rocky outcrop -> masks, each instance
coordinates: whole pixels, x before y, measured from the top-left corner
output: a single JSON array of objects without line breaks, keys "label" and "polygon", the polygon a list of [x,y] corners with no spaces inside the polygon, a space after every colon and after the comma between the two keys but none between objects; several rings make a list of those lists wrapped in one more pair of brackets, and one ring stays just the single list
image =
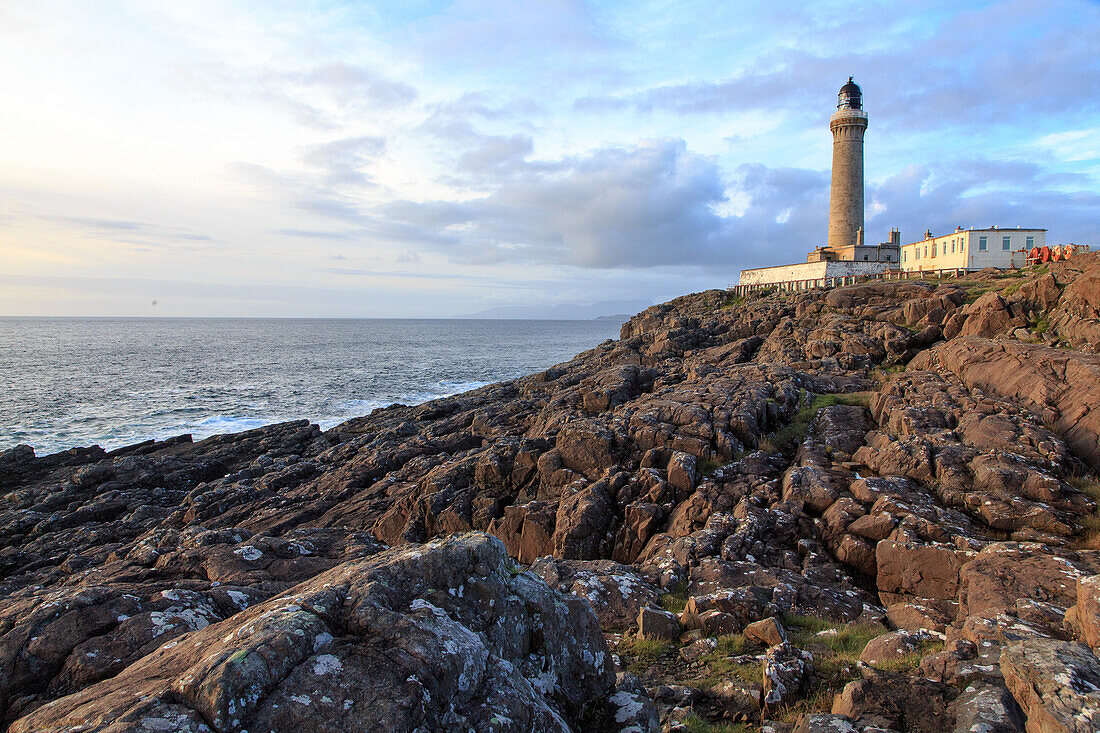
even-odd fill
[{"label": "rocky outcrop", "polygon": [[318,720],[341,721],[342,727],[367,730],[467,729],[513,731],[570,730],[597,700],[607,700],[615,686],[607,646],[585,601],[554,592],[528,573],[516,573],[499,540],[468,534],[418,547],[400,548],[341,565],[241,613],[159,646],[117,675],[35,710],[12,725],[12,733],[79,727],[83,730],[154,729],[206,731],[315,729]]},{"label": "rocky outcrop", "polygon": [[301,421],[193,442],[188,435],[107,452],[94,446],[41,457],[23,445],[0,454],[0,710],[14,731],[110,719],[118,729],[322,730],[334,719],[355,726],[648,730],[703,719],[804,729],[1012,730],[1090,714],[1088,689],[1056,676],[1059,665],[1088,681],[1100,635],[1096,514],[1100,400],[1100,257],[1086,255],[1039,270],[978,273],[944,282],[868,282],[837,289],[731,298],[719,290],[684,297],[646,310],[623,325],[621,336],[537,374],[417,406],[389,406],[326,431]]}]

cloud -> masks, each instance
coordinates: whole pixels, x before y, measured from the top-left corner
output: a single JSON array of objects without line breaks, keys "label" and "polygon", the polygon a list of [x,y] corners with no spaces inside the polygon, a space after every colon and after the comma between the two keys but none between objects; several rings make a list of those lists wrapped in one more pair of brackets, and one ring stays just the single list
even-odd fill
[{"label": "cloud", "polygon": [[370,178],[363,169],[386,150],[386,142],[383,138],[375,136],[359,136],[334,140],[326,143],[310,147],[303,156],[303,162],[310,167],[321,169],[324,173],[325,184],[332,186],[342,186],[346,185],[363,186],[370,183]]},{"label": "cloud", "polygon": [[[1100,110],[1100,59],[1091,36],[1061,22],[1045,3],[1020,1],[999,3],[950,16],[929,33],[917,32],[889,16],[865,30],[890,40],[885,43],[793,43],[760,53],[726,79],[655,84],[608,94],[581,95],[572,103],[577,111],[595,113],[626,110],[645,112],[659,110],[681,115],[707,115],[760,111],[785,115],[803,124],[820,117],[847,76],[853,75],[864,88],[874,123],[890,129],[914,131],[1018,125],[1029,120],[1040,124],[1053,118],[1078,119]],[[1073,3],[1069,12],[1079,14],[1081,27],[1100,24],[1100,7]],[[830,32],[828,13],[803,32],[803,39]],[[971,43],[975,27],[990,43]]]},{"label": "cloud", "polygon": [[868,230],[900,227],[903,241],[917,241],[927,228],[938,235],[952,230],[957,226],[983,228],[995,225],[1006,228],[1015,226],[1048,228],[1050,240],[1095,243],[1095,211],[1100,210],[1100,194],[1089,191],[1069,191],[1042,185],[1049,176],[1043,168],[1027,164],[1009,164],[993,161],[960,161],[959,169],[965,169],[965,164],[1000,171],[1000,175],[988,180],[977,176],[961,177],[953,175],[955,168],[912,165],[868,190],[868,199],[879,213],[868,217]]},{"label": "cloud", "polygon": [[218,242],[214,237],[194,232],[184,227],[172,226],[133,220],[75,216],[41,215],[41,219],[58,223],[81,231],[83,236],[92,238],[103,239],[145,247],[172,247],[185,246],[193,248],[203,248]]},{"label": "cloud", "polygon": [[[508,163],[512,170],[495,190],[480,198],[463,201],[394,201],[369,212],[375,233],[409,237],[408,245],[428,247],[460,263],[535,263],[577,268],[635,270],[664,267],[745,267],[797,261],[826,238],[829,172],[746,163],[725,174],[714,159],[693,154],[681,140],[657,140],[631,148],[608,148],[554,161],[524,161],[524,147],[517,145]],[[914,241],[929,226],[935,231],[992,225],[1048,227],[1054,236],[1081,241],[1096,234],[1093,213],[1100,204],[1100,193],[1064,191],[1058,186],[1066,177],[1030,161],[998,160],[974,156],[935,165],[909,165],[868,190],[868,241],[881,241],[894,226]]]},{"label": "cloud", "polygon": [[273,233],[278,235],[309,239],[344,240],[352,238],[347,232],[340,232],[321,230],[302,229],[290,228],[273,229]]},{"label": "cloud", "polygon": [[[717,209],[727,202],[727,183],[715,160],[689,152],[683,140],[658,140],[627,148],[607,148],[555,161],[525,162],[526,146],[513,141],[510,145],[500,144],[501,156],[486,156],[492,166],[509,168],[507,180],[487,196],[467,201],[391,202],[374,212],[382,219],[416,230],[448,233],[438,244],[453,259],[460,262],[539,262],[584,268],[643,268],[665,266],[728,264],[775,254],[775,245],[803,244],[815,226],[824,233],[823,188],[827,181],[822,173],[744,165],[735,171],[733,185],[748,196],[752,204],[743,216],[722,216]],[[788,217],[782,226],[774,220],[786,211]]]}]

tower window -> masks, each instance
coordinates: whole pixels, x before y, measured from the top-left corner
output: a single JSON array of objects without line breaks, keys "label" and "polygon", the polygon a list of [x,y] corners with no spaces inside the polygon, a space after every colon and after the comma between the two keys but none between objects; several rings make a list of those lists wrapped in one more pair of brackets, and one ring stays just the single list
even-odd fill
[{"label": "tower window", "polygon": [[979,236],[979,251],[987,251],[988,245],[988,236]]},{"label": "tower window", "polygon": [[1006,251],[1010,250],[1011,244],[1011,240],[1009,236],[1005,236],[1002,240],[1002,250]]}]

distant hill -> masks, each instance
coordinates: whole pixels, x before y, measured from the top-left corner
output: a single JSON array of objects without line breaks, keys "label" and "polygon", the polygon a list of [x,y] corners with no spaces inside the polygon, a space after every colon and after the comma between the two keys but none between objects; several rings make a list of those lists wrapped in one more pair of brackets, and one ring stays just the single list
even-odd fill
[{"label": "distant hill", "polygon": [[605,301],[586,305],[570,304],[517,306],[499,306],[469,314],[455,316],[459,318],[480,319],[535,319],[558,320],[589,320],[596,319],[613,320],[620,319],[626,321],[630,316],[647,308],[652,303],[640,301]]}]

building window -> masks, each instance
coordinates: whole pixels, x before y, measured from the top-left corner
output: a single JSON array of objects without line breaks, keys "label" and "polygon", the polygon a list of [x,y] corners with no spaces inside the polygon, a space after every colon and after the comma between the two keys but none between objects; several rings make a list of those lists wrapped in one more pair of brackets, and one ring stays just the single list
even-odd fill
[{"label": "building window", "polygon": [[986,251],[988,246],[988,238],[985,236],[979,236],[979,251]]},{"label": "building window", "polygon": [[927,257],[928,255],[928,249],[927,244],[924,248],[924,256]]},{"label": "building window", "polygon": [[947,243],[945,242],[943,246],[943,254],[946,255],[947,253]]},{"label": "building window", "polygon": [[1006,251],[1010,250],[1011,246],[1011,239],[1008,235],[1002,238],[1002,250]]},{"label": "building window", "polygon": [[956,252],[956,240],[953,239],[951,243],[951,252],[954,253]]},{"label": "building window", "polygon": [[907,252],[903,251],[902,253],[903,255],[903,262],[907,262]]},{"label": "building window", "polygon": [[886,261],[889,262],[891,261],[891,255],[887,254],[885,258]]},{"label": "building window", "polygon": [[1033,236],[1030,236],[1026,237],[1026,247],[1029,251],[1033,246],[1034,248],[1034,238]]}]

